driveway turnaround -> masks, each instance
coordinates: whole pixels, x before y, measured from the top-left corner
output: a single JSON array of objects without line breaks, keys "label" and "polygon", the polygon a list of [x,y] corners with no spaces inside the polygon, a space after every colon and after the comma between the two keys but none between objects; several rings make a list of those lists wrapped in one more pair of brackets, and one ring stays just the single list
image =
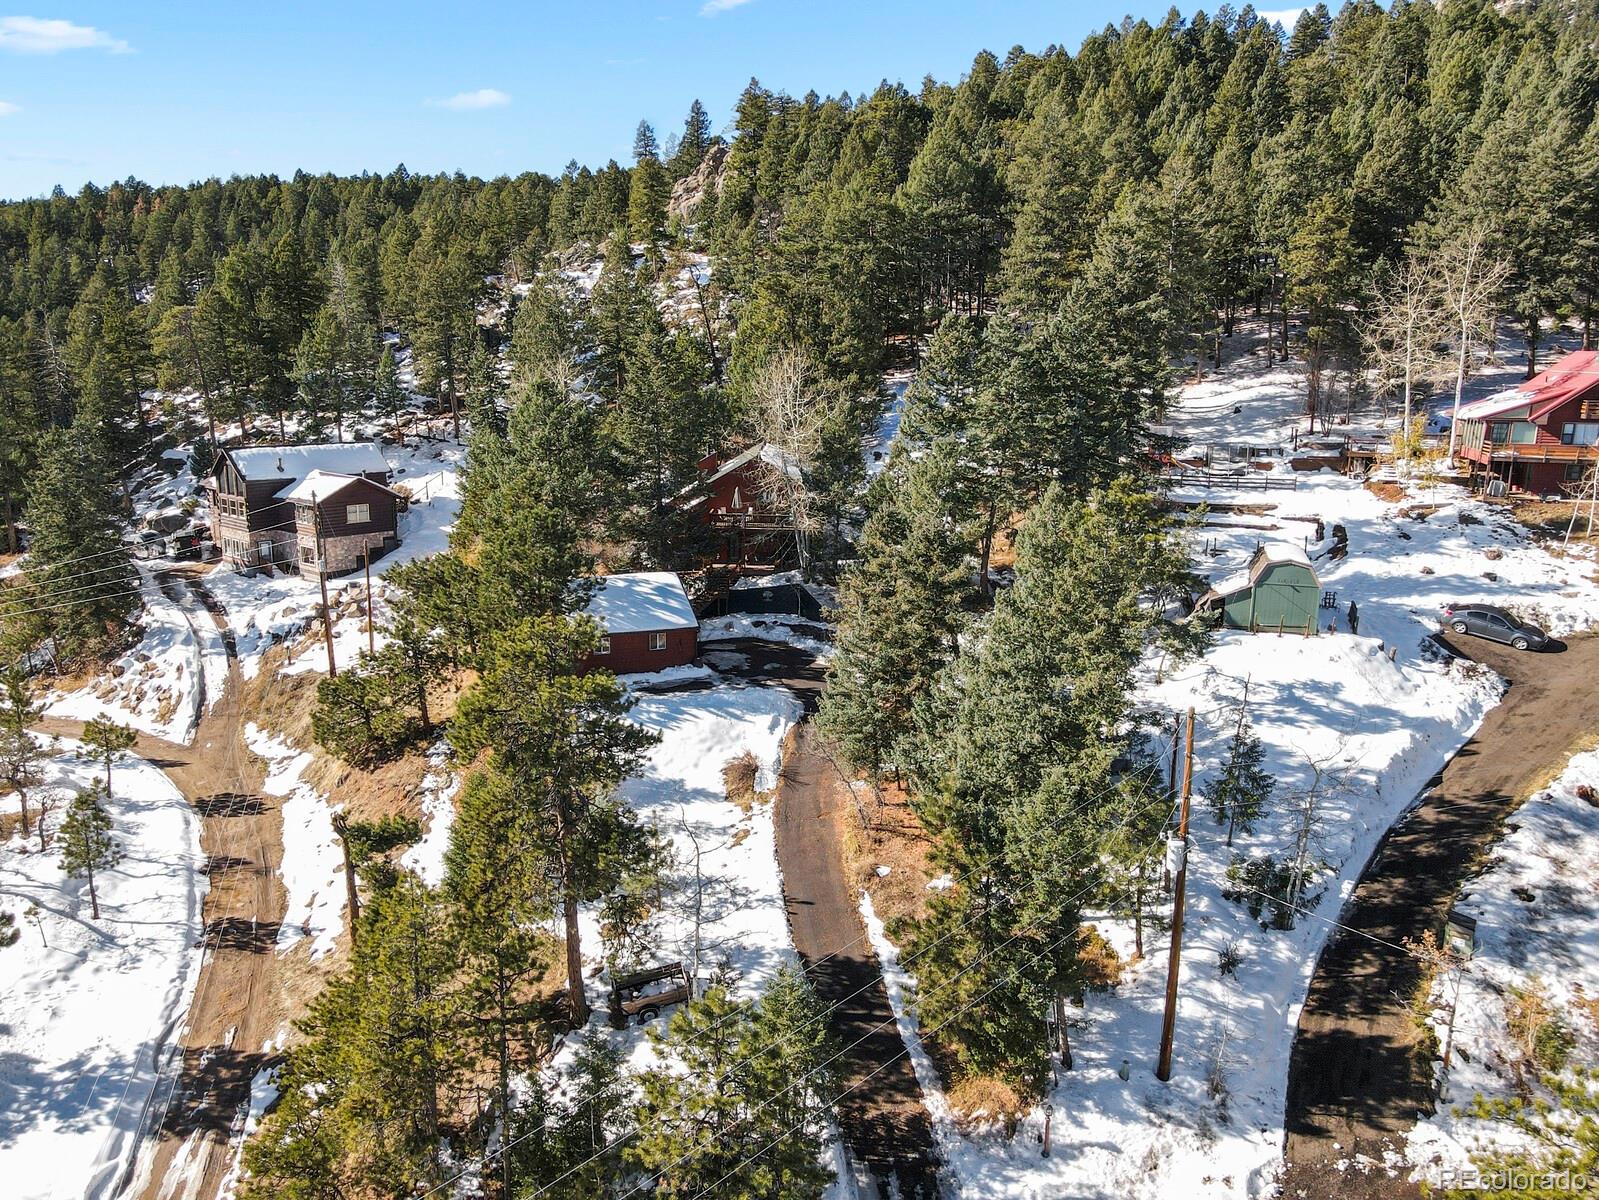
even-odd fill
[{"label": "driveway turnaround", "polygon": [[1485,663],[1511,683],[1506,695],[1430,786],[1416,807],[1396,823],[1371,857],[1318,962],[1296,1030],[1286,1098],[1286,1168],[1280,1195],[1308,1200],[1391,1200],[1422,1195],[1403,1167],[1392,1177],[1383,1165],[1385,1156],[1402,1151],[1406,1134],[1433,1105],[1433,1048],[1411,1010],[1421,978],[1420,964],[1403,946],[1430,930],[1441,932],[1448,911],[1479,860],[1499,837],[1505,817],[1520,801],[1557,774],[1576,750],[1599,730],[1599,711],[1591,704],[1593,681],[1599,677],[1599,637],[1576,637],[1549,653],[1527,653],[1472,637],[1450,635],[1442,640],[1454,653]]}]

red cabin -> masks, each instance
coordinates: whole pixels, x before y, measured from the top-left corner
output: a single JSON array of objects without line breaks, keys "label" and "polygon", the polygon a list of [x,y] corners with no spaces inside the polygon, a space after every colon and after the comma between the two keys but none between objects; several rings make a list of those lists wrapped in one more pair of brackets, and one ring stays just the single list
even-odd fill
[{"label": "red cabin", "polygon": [[1599,460],[1599,351],[1581,351],[1570,354],[1540,374],[1514,388],[1460,407],[1457,452],[1470,467],[1474,483],[1480,486],[1498,478],[1510,489],[1545,495],[1574,492],[1593,463]]},{"label": "red cabin", "polygon": [[697,656],[698,622],[678,574],[667,572],[639,572],[599,577],[585,611],[602,627],[601,643],[597,651],[583,660],[585,669],[605,669],[617,674],[651,672],[688,664]]},{"label": "red cabin", "polygon": [[777,448],[758,442],[743,451],[727,456],[709,455],[699,465],[703,477],[679,499],[714,536],[710,561],[761,574],[780,568],[795,557],[794,524],[792,518],[771,501],[771,476],[778,471],[792,475],[796,469]]}]

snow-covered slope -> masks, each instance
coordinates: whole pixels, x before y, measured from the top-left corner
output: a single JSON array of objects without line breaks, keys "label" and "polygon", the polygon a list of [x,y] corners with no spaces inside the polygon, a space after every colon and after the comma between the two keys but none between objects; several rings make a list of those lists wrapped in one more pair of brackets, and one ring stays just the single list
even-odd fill
[{"label": "snow-covered slope", "polygon": [[[123,855],[120,865],[96,876],[102,917],[92,921],[86,883],[64,878],[55,845],[40,855],[35,837],[24,844],[19,833],[0,850],[0,907],[14,916],[22,934],[17,944],[0,949],[0,1141],[1,1193],[20,1200],[104,1195],[134,1151],[141,1113],[156,1084],[157,1059],[172,1042],[197,978],[204,883],[197,816],[159,769],[142,759],[126,759],[113,772],[113,797],[107,806]],[[104,770],[66,742],[50,763],[39,791],[74,792],[102,775]],[[0,806],[14,814],[16,798],[7,797]],[[50,818],[53,829],[63,815],[60,807]]]}]

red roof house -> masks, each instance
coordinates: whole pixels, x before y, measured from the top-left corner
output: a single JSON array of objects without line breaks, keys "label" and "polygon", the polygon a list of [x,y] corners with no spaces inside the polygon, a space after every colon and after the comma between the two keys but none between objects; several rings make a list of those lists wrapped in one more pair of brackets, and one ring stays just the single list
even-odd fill
[{"label": "red roof house", "polygon": [[1543,495],[1572,491],[1599,456],[1599,351],[1575,351],[1524,384],[1459,408],[1457,453],[1470,467],[1474,482],[1480,485],[1497,478],[1512,489]]}]

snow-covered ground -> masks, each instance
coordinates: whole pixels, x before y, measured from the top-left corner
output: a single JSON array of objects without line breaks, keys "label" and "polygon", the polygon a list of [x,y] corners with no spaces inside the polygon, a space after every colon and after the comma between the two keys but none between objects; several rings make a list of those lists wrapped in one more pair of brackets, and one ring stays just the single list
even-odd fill
[{"label": "snow-covered ground", "polygon": [[223,640],[208,612],[182,585],[176,602],[163,593],[147,567],[138,563],[144,606],[141,622],[144,630],[136,644],[109,666],[95,682],[71,693],[54,693],[46,699],[47,714],[86,720],[103,715],[171,742],[186,744],[191,740],[203,711],[220,698],[226,688],[227,658]]},{"label": "snow-covered ground", "polygon": [[[654,826],[670,841],[676,858],[671,887],[650,939],[650,960],[627,966],[642,967],[680,961],[691,971],[695,953],[695,907],[701,907],[698,935],[699,987],[723,960],[737,975],[740,996],[758,995],[779,967],[795,962],[782,895],[769,797],[746,813],[727,798],[722,769],[748,752],[758,764],[756,788],[763,793],[775,788],[783,738],[802,713],[799,701],[783,688],[720,682],[703,690],[636,694],[631,719],[661,735],[642,773],[622,783],[620,792],[645,822]],[[628,1049],[631,1065],[642,1070],[654,1057],[644,1030],[635,1024],[616,1032],[596,1019],[581,1036],[611,1038]],[[593,980],[602,978],[598,913],[585,910],[581,929]],[[593,984],[589,1000],[603,1009],[601,985]],[[558,1061],[568,1062],[577,1040],[570,1038]]]},{"label": "snow-covered ground", "polygon": [[425,821],[424,837],[402,854],[401,865],[418,875],[429,886],[438,886],[444,878],[444,859],[456,813],[455,800],[463,781],[450,768],[448,743],[441,738],[427,753],[429,768],[421,783],[421,804]]},{"label": "snow-covered ground", "polygon": [[[732,761],[749,752],[758,764],[757,790],[775,789],[782,739],[801,714],[800,704],[786,689],[724,682],[700,691],[637,694],[630,719],[662,736],[641,774],[623,783],[620,792],[644,821],[668,836],[677,856],[676,887],[668,898],[653,944],[657,961],[692,961],[695,935],[693,913],[697,891],[702,893],[703,916],[699,932],[701,981],[724,956],[751,993],[758,992],[779,966],[794,961],[781,892],[770,803],[762,803],[746,814],[727,799],[722,770]],[[597,920],[585,917],[585,946],[599,948]],[[698,840],[700,883],[696,886],[694,860]]]},{"label": "snow-covered ground", "polygon": [[305,938],[311,939],[311,957],[315,960],[332,950],[343,926],[346,897],[342,852],[331,820],[338,807],[329,805],[325,797],[300,778],[313,759],[309,752],[298,751],[279,738],[249,723],[244,731],[247,747],[267,764],[268,774],[261,790],[268,795],[282,797],[283,857],[279,873],[287,893],[284,918],[276,938],[280,954]]},{"label": "snow-covered ground", "polygon": [[[1315,520],[1348,529],[1348,556],[1315,563],[1323,590],[1335,593],[1336,607],[1321,614],[1337,631],[1310,638],[1224,631],[1201,660],[1176,669],[1156,654],[1140,670],[1139,699],[1158,714],[1197,709],[1195,806],[1175,1062],[1170,1084],[1153,1079],[1164,998],[1165,935],[1145,927],[1145,959],[1131,965],[1114,991],[1090,996],[1073,1032],[1075,1067],[1052,1088],[1054,1153],[1040,1158],[1041,1109],[1029,1115],[1014,1138],[959,1132],[929,1072],[929,1106],[953,1175],[965,1194],[1020,1200],[1054,1197],[1261,1197],[1273,1194],[1280,1165],[1288,1058],[1297,1017],[1317,954],[1376,842],[1497,702],[1503,684],[1484,669],[1448,659],[1427,639],[1449,601],[1482,600],[1523,610],[1559,634],[1599,621],[1599,593],[1591,555],[1551,556],[1503,513],[1450,485],[1415,490],[1399,504],[1384,500],[1360,483],[1329,472],[1293,475],[1295,491],[1197,489],[1175,495],[1198,503],[1270,506],[1265,512],[1210,512],[1187,531],[1199,571],[1216,581],[1239,572],[1261,540],[1318,548]],[[1174,413],[1174,432],[1195,443],[1277,442],[1301,404],[1303,381],[1293,369],[1267,371],[1258,355],[1183,393]],[[1221,891],[1233,854],[1291,856],[1306,795],[1318,791],[1310,850],[1323,869],[1290,930],[1269,930]],[[1267,816],[1230,851],[1196,793],[1222,763],[1246,685],[1251,723],[1278,783]],[[880,927],[869,921],[897,1007],[914,994],[915,963],[899,964]],[[1125,958],[1132,956],[1132,929],[1120,918],[1105,915],[1095,922]],[[1358,635],[1349,631],[1348,602],[1358,605]],[[1223,950],[1239,959],[1230,974],[1220,971]]]},{"label": "snow-covered ground", "polygon": [[891,448],[898,435],[904,411],[906,392],[914,377],[914,371],[898,370],[885,375],[884,387],[888,394],[888,400],[873,431],[864,441],[863,454],[868,478],[874,478],[886,467]]},{"label": "snow-covered ground", "polygon": [[[113,795],[107,806],[123,856],[119,865],[96,876],[102,919],[92,921],[86,881],[65,878],[55,843],[41,855],[36,836],[23,843],[20,832],[0,849],[0,908],[15,918],[21,939],[0,953],[0,1157],[4,1195],[22,1200],[52,1200],[105,1195],[133,1154],[142,1112],[156,1087],[158,1057],[175,1036],[197,978],[205,880],[197,817],[173,784],[152,763],[124,756],[113,772]],[[68,796],[103,776],[103,766],[81,756],[75,743],[62,742],[33,793],[49,792],[63,797],[49,821],[52,831],[59,825]],[[0,799],[0,811],[16,813],[16,797]]]},{"label": "snow-covered ground", "polygon": [[[1576,755],[1556,782],[1523,804],[1509,820],[1507,836],[1495,847],[1489,868],[1469,885],[1457,908],[1477,920],[1477,952],[1458,979],[1459,993],[1446,1101],[1411,1133],[1406,1152],[1420,1179],[1437,1181],[1442,1168],[1470,1168],[1472,1153],[1528,1147],[1530,1140],[1509,1121],[1478,1118],[1469,1111],[1474,1098],[1509,1099],[1525,1093],[1549,1099],[1538,1082],[1539,1071],[1511,1041],[1509,1012],[1520,989],[1539,988],[1573,1038],[1572,1064],[1590,1068],[1599,1065],[1599,1012],[1592,1005],[1599,992],[1599,805],[1578,795],[1578,788],[1599,789],[1599,750]],[[1435,984],[1433,1022],[1442,1046],[1457,980],[1447,972]]]},{"label": "snow-covered ground", "polygon": [[[829,658],[833,652],[833,645],[820,637],[828,628],[803,618],[781,614],[736,614],[723,617],[709,618],[701,622],[699,638],[702,648],[709,647],[704,653],[724,653],[714,649],[717,642],[742,639],[754,639],[788,644],[822,659]],[[709,660],[714,668],[716,664],[714,658]]]}]

